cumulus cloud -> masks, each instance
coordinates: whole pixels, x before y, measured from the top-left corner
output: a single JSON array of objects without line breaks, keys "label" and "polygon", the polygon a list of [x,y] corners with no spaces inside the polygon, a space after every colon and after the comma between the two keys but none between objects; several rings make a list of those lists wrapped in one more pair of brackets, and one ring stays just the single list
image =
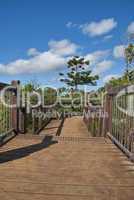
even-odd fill
[{"label": "cumulus cloud", "polygon": [[86,55],[85,58],[88,60],[90,60],[90,67],[92,68],[92,72],[93,76],[95,74],[101,75],[105,72],[109,70],[114,64],[114,62],[110,60],[108,60],[108,56],[110,55],[111,51],[109,50],[100,50],[93,52]]},{"label": "cumulus cloud", "polygon": [[113,50],[113,54],[115,58],[123,58],[124,56],[125,50],[125,46],[123,45],[117,45],[119,46],[115,46]]},{"label": "cumulus cloud", "polygon": [[66,26],[67,28],[71,28],[73,24],[72,22],[67,22]]},{"label": "cumulus cloud", "polygon": [[[48,43],[49,48],[48,50],[43,52],[39,52],[36,48],[30,48],[27,52],[27,54],[32,57],[25,59],[19,59],[14,61],[7,64],[0,64],[0,74],[14,75],[21,74],[25,74],[42,73],[47,71],[56,69],[61,68],[65,66],[68,59],[74,55],[78,54],[78,51],[80,47],[76,44],[66,39],[58,41],[52,40]],[[110,50],[99,50],[85,55],[85,59],[90,60],[91,66],[89,67],[94,68],[93,72],[101,73],[109,69],[112,64],[112,61],[106,60],[109,54],[110,54]]]},{"label": "cumulus cloud", "polygon": [[103,78],[103,82],[105,83],[108,82],[113,78],[119,78],[119,75],[117,74],[110,74],[108,75]]},{"label": "cumulus cloud", "polygon": [[90,60],[90,64],[92,65],[98,62],[102,59],[106,59],[109,55],[110,54],[110,50],[100,50],[93,52],[86,55],[85,58],[88,60]]},{"label": "cumulus cloud", "polygon": [[70,56],[77,52],[78,47],[77,45],[67,40],[62,40],[60,41],[50,41],[49,44],[49,50],[47,51],[42,52],[38,52],[38,50],[34,48],[29,49],[27,53],[32,57],[28,59],[19,59],[14,61],[7,64],[0,64],[0,74],[6,74],[11,75],[20,74],[24,74],[41,73],[50,70],[59,68],[64,67],[68,58],[67,56]]},{"label": "cumulus cloud", "polygon": [[73,28],[78,26],[78,25],[71,22],[68,22],[66,25],[67,28]]},{"label": "cumulus cloud", "polygon": [[55,53],[55,54],[67,56],[67,55],[71,55],[75,54],[79,47],[79,46],[74,43],[73,43],[66,39],[59,41],[52,40],[48,43],[49,47],[51,50],[51,52]]},{"label": "cumulus cloud", "polygon": [[111,68],[114,64],[114,62],[110,60],[104,60],[96,64],[95,68],[93,70],[93,74],[97,74],[100,75],[105,72],[109,70],[110,68],[111,70]]},{"label": "cumulus cloud", "polygon": [[21,74],[30,73],[28,74],[34,73],[38,73],[53,69],[55,69],[64,65],[66,61],[66,59],[65,58],[47,51],[47,52],[40,53],[40,55],[39,55],[27,60],[25,59],[20,59],[10,63],[6,65],[0,65],[0,73],[3,74],[7,74],[12,75],[17,74]]},{"label": "cumulus cloud", "polygon": [[83,33],[88,35],[92,37],[96,36],[100,36],[109,32],[117,26],[117,22],[113,19],[115,18],[110,18],[106,19],[102,19],[102,20],[98,22],[94,22],[93,20],[93,22],[84,24],[80,26],[81,29]]},{"label": "cumulus cloud", "polygon": [[35,48],[30,48],[29,50],[28,48],[27,55],[30,56],[35,56],[40,54],[40,52]]},{"label": "cumulus cloud", "polygon": [[130,23],[127,29],[128,34],[134,34],[134,21]]},{"label": "cumulus cloud", "polygon": [[113,39],[113,35],[106,35],[105,37],[104,35],[103,41],[106,41],[111,39],[112,37]]}]

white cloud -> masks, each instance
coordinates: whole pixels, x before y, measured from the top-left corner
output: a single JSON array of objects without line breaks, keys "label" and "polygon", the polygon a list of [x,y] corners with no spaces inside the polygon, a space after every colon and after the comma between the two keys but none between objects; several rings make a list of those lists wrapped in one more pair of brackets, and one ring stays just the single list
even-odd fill
[{"label": "white cloud", "polygon": [[27,55],[30,56],[35,56],[40,54],[40,52],[35,48],[30,48],[29,50],[28,48]]},{"label": "white cloud", "polygon": [[113,39],[113,35],[106,35],[105,37],[104,35],[103,41],[106,41],[111,39],[112,37]]},{"label": "white cloud", "polygon": [[97,36],[99,36],[105,34],[109,32],[117,26],[117,22],[113,19],[115,18],[111,18],[107,19],[102,19],[102,20],[98,22],[94,22],[93,20],[93,22],[84,24],[79,27],[81,28],[83,33],[88,35],[92,37]]},{"label": "white cloud", "polygon": [[64,39],[65,40],[58,41],[52,40],[48,43],[49,47],[51,50],[51,52],[55,53],[55,54],[67,56],[67,55],[71,55],[75,54],[79,47],[79,46],[74,43],[72,43],[68,40]]},{"label": "white cloud", "polygon": [[66,25],[67,28],[71,28],[73,24],[72,22],[68,22]]},{"label": "white cloud", "polygon": [[134,21],[130,23],[127,30],[128,34],[134,34]]},{"label": "white cloud", "polygon": [[92,65],[103,59],[103,60],[107,58],[109,56],[110,52],[110,50],[99,50],[97,51],[96,51],[92,53],[87,54],[85,57],[87,60],[90,60],[90,64]]},{"label": "white cloud", "polygon": [[111,51],[110,53],[110,50],[99,50],[97,51],[96,51],[92,53],[86,55],[85,58],[90,61],[90,66],[92,70],[92,74],[96,74],[101,75],[108,70],[113,66],[114,62],[110,60],[107,60],[109,55],[110,55]]},{"label": "white cloud", "polygon": [[115,46],[113,52],[114,57],[117,58],[123,58],[124,56],[125,50],[125,46],[123,45],[117,45],[119,46]]},{"label": "white cloud", "polygon": [[50,70],[59,68],[64,67],[68,58],[67,55],[70,56],[77,52],[78,47],[79,46],[67,40],[63,40],[59,41],[50,41],[49,44],[50,49],[48,51],[40,52],[40,53],[34,48],[28,50],[28,55],[32,56],[31,58],[27,59],[19,59],[14,61],[7,64],[0,64],[0,74],[6,74],[11,75],[20,74],[24,74],[41,73]]},{"label": "white cloud", "polygon": [[68,28],[74,28],[78,26],[78,25],[70,21],[66,24],[67,29]]},{"label": "white cloud", "polygon": [[[68,59],[72,56],[78,53],[79,48],[80,48],[77,44],[73,43],[70,41],[65,39],[65,40],[58,41],[52,40],[48,43],[49,48],[48,51],[40,52],[37,49],[33,48],[29,49],[27,53],[31,56],[33,56],[27,59],[19,59],[14,61],[7,64],[0,64],[0,74],[14,75],[21,74],[25,74],[42,73],[47,71],[56,69],[61,68],[65,66]],[[94,68],[93,72],[101,73],[109,69],[112,64],[112,61],[106,60],[109,54],[110,54],[110,50],[99,50],[92,53],[87,54],[85,57],[86,59],[90,60],[92,65],[91,68]]]},{"label": "white cloud", "polygon": [[3,74],[7,74],[11,75],[18,74],[38,73],[53,69],[55,69],[64,65],[66,60],[65,58],[47,51],[47,52],[40,53],[40,55],[33,57],[27,60],[24,59],[20,59],[10,63],[6,65],[0,65],[0,73]]},{"label": "white cloud", "polygon": [[100,75],[105,72],[107,71],[113,66],[114,62],[110,60],[104,60],[96,64],[95,68],[93,70],[93,74],[97,74]]},{"label": "white cloud", "polygon": [[110,74],[108,75],[103,78],[103,82],[105,83],[109,82],[112,78],[119,78],[119,75],[117,74]]}]

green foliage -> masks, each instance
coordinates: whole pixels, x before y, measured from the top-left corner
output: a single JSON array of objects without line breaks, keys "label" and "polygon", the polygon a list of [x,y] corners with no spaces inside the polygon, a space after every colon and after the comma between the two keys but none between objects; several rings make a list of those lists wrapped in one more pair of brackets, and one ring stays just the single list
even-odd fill
[{"label": "green foliage", "polygon": [[123,74],[124,75],[118,78],[113,78],[105,85],[110,85],[114,87],[118,86],[122,86],[125,85],[123,86],[130,84],[134,84],[134,70],[130,70],[126,72]]},{"label": "green foliage", "polygon": [[134,44],[129,44],[127,48],[125,50],[125,56],[127,64],[132,64],[134,61]]},{"label": "green foliage", "polygon": [[98,89],[98,93],[106,92],[105,91],[105,87],[101,87]]},{"label": "green foliage", "polygon": [[[39,83],[35,80],[32,80],[30,81],[24,85],[22,89],[25,95],[26,103],[27,101],[27,97],[28,93],[37,92],[41,93],[39,92],[41,92],[41,88]],[[38,98],[36,95],[32,95],[30,98],[30,103],[33,105],[37,104]]]},{"label": "green foliage", "polygon": [[49,106],[50,105],[55,104],[55,103],[57,99],[57,93],[55,89],[48,87],[46,89],[45,87],[44,94],[44,102],[45,106]]},{"label": "green foliage", "polygon": [[114,87],[119,86],[127,85],[130,84],[134,84],[134,67],[133,69],[134,65],[133,67],[134,61],[134,44],[131,43],[126,47],[125,52],[125,58],[127,66],[125,71],[124,73],[121,77],[117,78],[113,78],[104,86],[110,85]]},{"label": "green foliage", "polygon": [[125,57],[127,65],[126,72],[126,76],[129,82],[129,83],[133,83],[134,77],[134,68],[133,70],[134,64],[134,44],[130,43],[126,49],[125,50]]},{"label": "green foliage", "polygon": [[82,58],[78,56],[76,56],[74,57],[67,62],[69,72],[66,74],[66,78],[65,75],[63,73],[59,73],[59,74],[62,78],[61,77],[60,81],[66,83],[67,85],[75,88],[76,91],[79,84],[80,85],[96,85],[96,80],[100,79],[99,78],[98,75],[93,76],[91,70],[88,70],[89,62],[88,60],[85,60],[85,58]]},{"label": "green foliage", "polygon": [[23,90],[27,92],[37,91],[40,90],[40,85],[36,80],[32,80],[30,81],[24,85]]}]

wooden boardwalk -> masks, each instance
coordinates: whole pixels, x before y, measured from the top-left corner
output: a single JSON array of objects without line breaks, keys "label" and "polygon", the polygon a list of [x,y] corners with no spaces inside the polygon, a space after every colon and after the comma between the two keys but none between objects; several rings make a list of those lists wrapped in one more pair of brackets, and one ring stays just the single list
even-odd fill
[{"label": "wooden boardwalk", "polygon": [[[60,136],[55,136],[57,127],[58,127],[59,123],[55,121],[52,122],[51,126],[49,125],[42,131],[40,136],[18,136],[2,147],[0,149],[0,200],[76,200],[134,200],[134,166],[114,144],[107,138],[92,138],[87,131],[81,117],[74,117],[72,118],[66,119]],[[46,137],[45,134],[49,134]]]}]

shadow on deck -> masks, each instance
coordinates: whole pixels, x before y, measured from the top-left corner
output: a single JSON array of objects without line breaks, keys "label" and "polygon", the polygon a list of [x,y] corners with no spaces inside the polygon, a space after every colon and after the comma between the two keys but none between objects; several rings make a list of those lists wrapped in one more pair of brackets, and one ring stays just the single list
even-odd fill
[{"label": "shadow on deck", "polygon": [[51,145],[58,143],[57,141],[53,141],[52,138],[53,140],[53,136],[45,136],[45,137],[41,143],[35,144],[28,146],[20,148],[7,151],[0,153],[0,163],[4,163],[10,161],[20,159],[24,157],[28,156],[33,153],[36,152],[40,151],[41,150],[50,146]]}]

